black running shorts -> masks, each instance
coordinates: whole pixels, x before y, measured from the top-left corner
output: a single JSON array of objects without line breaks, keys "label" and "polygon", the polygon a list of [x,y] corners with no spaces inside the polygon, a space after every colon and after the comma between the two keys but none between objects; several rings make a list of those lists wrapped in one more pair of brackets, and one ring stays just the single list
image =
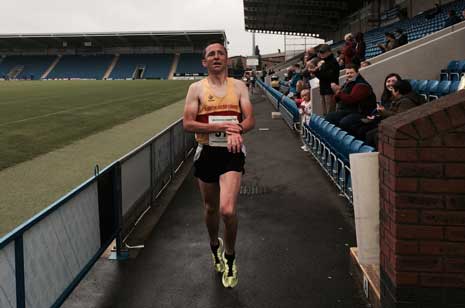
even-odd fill
[{"label": "black running shorts", "polygon": [[230,153],[226,147],[212,147],[204,144],[201,153],[199,157],[194,164],[195,169],[194,176],[207,183],[218,183],[220,175],[230,171],[235,171],[244,173],[245,156],[243,152],[237,153]]}]

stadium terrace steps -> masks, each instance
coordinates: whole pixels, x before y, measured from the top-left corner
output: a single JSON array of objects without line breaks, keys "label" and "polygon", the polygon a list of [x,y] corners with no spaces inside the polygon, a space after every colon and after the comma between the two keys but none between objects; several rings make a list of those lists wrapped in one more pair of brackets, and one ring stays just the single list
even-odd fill
[{"label": "stadium terrace steps", "polygon": [[0,64],[0,76],[5,77],[9,77],[13,79],[36,79],[40,78],[50,65],[55,57],[53,56],[6,56]]},{"label": "stadium terrace steps", "polygon": [[120,57],[120,55],[119,54],[115,54],[112,61],[110,65],[107,69],[103,77],[104,80],[109,78]]},{"label": "stadium terrace steps", "polygon": [[175,73],[179,63],[180,54],[178,53],[176,53],[173,60],[170,71],[168,77],[169,80],[173,79],[173,77]]},{"label": "stadium terrace steps", "polygon": [[60,60],[62,56],[63,55],[58,55],[49,67],[43,74],[41,77],[41,79],[46,79],[50,73],[56,66]]}]

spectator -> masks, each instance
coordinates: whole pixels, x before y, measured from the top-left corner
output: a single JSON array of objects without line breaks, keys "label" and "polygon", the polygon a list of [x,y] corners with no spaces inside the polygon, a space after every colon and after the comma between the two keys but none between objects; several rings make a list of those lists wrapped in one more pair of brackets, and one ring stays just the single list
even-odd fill
[{"label": "spectator", "polygon": [[398,47],[399,45],[393,33],[387,32],[385,33],[386,43],[384,44],[378,44],[378,47],[383,51],[381,52],[386,52]]},{"label": "spectator", "polygon": [[344,64],[347,65],[351,63],[355,55],[355,45],[352,34],[350,33],[349,33],[344,36],[345,43],[342,49],[342,55],[344,60]]},{"label": "spectator", "polygon": [[[311,97],[310,90],[308,89],[303,89],[301,93],[302,101],[300,105],[299,112],[301,116],[301,126],[302,130],[301,132],[302,134],[303,130],[304,125],[308,125],[308,123],[310,119],[312,111]],[[308,146],[303,141],[303,145],[301,148],[303,151],[308,152],[309,150]]]},{"label": "spectator", "polygon": [[331,87],[331,83],[339,84],[339,66],[331,50],[330,46],[326,44],[320,45],[318,56],[321,60],[316,67],[310,70],[310,73],[314,74],[319,80],[320,90],[321,98],[322,96],[323,113],[326,114],[335,110],[334,92]]},{"label": "spectator", "polygon": [[364,40],[364,34],[360,32],[359,31],[356,35],[355,40],[355,55],[354,60],[356,65],[360,66],[360,63],[366,59],[365,55],[366,51],[366,44]]},{"label": "spectator", "polygon": [[455,14],[457,13],[453,10],[449,10],[448,14],[448,18],[445,21],[444,28],[447,27],[451,26],[461,21],[460,17]]},{"label": "spectator", "polygon": [[381,100],[381,105],[385,108],[390,108],[391,103],[394,98],[393,99],[392,92],[392,86],[398,81],[403,79],[397,74],[395,73],[391,73],[386,76],[384,83],[384,88],[381,97],[380,102]]},{"label": "spectator", "polygon": [[377,128],[380,121],[384,119],[425,103],[424,97],[416,93],[412,88],[408,80],[399,80],[391,86],[392,91],[393,101],[389,108],[386,108],[381,105],[377,105],[377,115],[368,116],[368,119],[374,121],[366,126],[360,128],[356,137],[363,139],[368,144],[376,148],[377,142]]},{"label": "spectator", "polygon": [[326,120],[331,123],[352,134],[353,134],[353,128],[360,125],[360,120],[370,114],[376,106],[376,98],[371,86],[358,72],[358,67],[353,64],[348,64],[346,68],[347,79],[344,85],[341,87],[333,83],[331,86],[336,95],[335,96],[337,103],[337,111],[326,115]]},{"label": "spectator", "polygon": [[371,62],[367,60],[364,61],[360,63],[362,64],[360,65],[363,69],[363,67],[367,67],[367,66],[371,65]]},{"label": "spectator", "polygon": [[289,89],[289,93],[291,93],[294,95],[296,95],[297,91],[296,86],[297,86],[297,82],[302,79],[302,76],[300,70],[300,65],[298,64],[294,64],[292,68],[293,73],[288,83]]},{"label": "spectator", "polygon": [[296,84],[296,92],[292,94],[291,98],[294,100],[298,108],[300,105],[302,101],[301,97],[301,93],[304,88],[304,84],[303,80],[298,80]]},{"label": "spectator", "polygon": [[271,78],[271,87],[276,90],[279,91],[280,88],[279,77],[275,75],[272,75]]},{"label": "spectator", "polygon": [[398,29],[394,32],[398,34],[398,36],[397,41],[399,46],[400,46],[404,45],[408,43],[408,38],[407,34],[404,33],[402,29]]}]

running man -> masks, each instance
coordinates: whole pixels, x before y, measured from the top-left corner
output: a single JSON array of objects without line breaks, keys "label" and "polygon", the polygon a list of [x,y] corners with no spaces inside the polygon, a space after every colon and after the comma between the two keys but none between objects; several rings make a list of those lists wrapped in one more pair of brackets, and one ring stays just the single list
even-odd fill
[{"label": "running man", "polygon": [[[208,69],[208,77],[191,85],[188,91],[185,104],[183,124],[185,130],[196,133],[196,138],[198,145],[194,158],[195,175],[198,179],[199,186],[204,204],[205,221],[209,235],[215,270],[222,274],[222,282],[225,287],[233,288],[237,285],[238,281],[235,257],[235,245],[238,222],[236,212],[236,203],[241,184],[241,178],[244,171],[245,151],[242,134],[252,129],[255,124],[247,88],[242,81],[227,77],[227,51],[223,44],[215,42],[206,46],[202,59],[202,65]],[[218,236],[220,216],[224,223],[224,241]]]}]

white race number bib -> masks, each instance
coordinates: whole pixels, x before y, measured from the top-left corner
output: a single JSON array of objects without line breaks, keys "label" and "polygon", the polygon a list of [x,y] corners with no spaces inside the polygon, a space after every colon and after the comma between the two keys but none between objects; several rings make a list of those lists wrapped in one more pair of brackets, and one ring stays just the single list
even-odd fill
[{"label": "white race number bib", "polygon": [[[210,146],[219,147],[227,147],[227,136],[226,132],[216,132],[214,133],[210,133],[209,136],[209,144]],[[208,119],[209,123],[222,123],[227,122],[234,123],[238,123],[238,121],[237,116],[232,115],[230,116],[209,116]]]}]

